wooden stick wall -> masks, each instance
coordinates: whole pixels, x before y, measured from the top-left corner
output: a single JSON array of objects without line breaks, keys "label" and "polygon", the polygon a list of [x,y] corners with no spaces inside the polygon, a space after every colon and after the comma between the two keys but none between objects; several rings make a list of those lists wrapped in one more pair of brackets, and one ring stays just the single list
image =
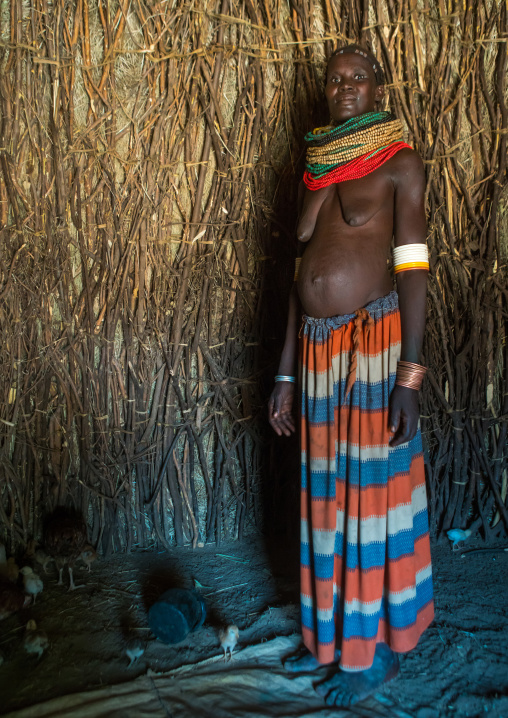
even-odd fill
[{"label": "wooden stick wall", "polygon": [[283,482],[297,488],[299,477],[278,476],[273,441],[266,428],[265,404],[282,339],[294,244],[296,189],[301,176],[302,135],[323,116],[322,81],[325,58],[336,44],[359,40],[370,45],[385,65],[391,106],[407,127],[407,139],[421,154],[428,170],[427,201],[432,268],[425,359],[431,369],[421,399],[433,530],[472,523],[490,537],[508,527],[506,346],[508,225],[506,178],[506,4],[492,0],[464,4],[455,0],[262,0],[118,0],[5,1],[0,17],[0,535],[14,547],[39,534],[43,515],[58,502],[70,501],[86,513],[92,541],[104,551],[218,541],[263,526],[263,491],[284,505]]}]

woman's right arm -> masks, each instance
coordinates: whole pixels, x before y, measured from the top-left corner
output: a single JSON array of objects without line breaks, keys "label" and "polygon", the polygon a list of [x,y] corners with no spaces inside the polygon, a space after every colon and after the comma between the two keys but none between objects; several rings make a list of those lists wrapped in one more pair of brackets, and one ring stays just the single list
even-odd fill
[{"label": "woman's right arm", "polygon": [[[268,403],[269,423],[278,435],[290,436],[295,430],[295,424],[292,411],[295,388],[295,383],[287,382],[276,382]],[[285,341],[279,366],[278,375],[288,375],[297,378],[298,331],[299,322],[301,315],[301,307],[297,289],[296,280],[297,273],[295,270],[295,279],[289,297],[289,307]],[[302,180],[298,188],[298,214],[299,218],[297,231],[297,235],[300,240],[300,222],[305,196],[305,186]],[[304,241],[297,241],[297,257],[301,258],[305,248],[305,242],[311,237],[307,237]]]},{"label": "woman's right arm", "polygon": [[[279,436],[290,436],[295,430],[295,424],[292,411],[295,388],[295,383],[279,381],[275,385],[269,400],[268,409],[270,425]],[[290,292],[288,318],[285,341],[279,366],[278,374],[296,377],[297,367],[298,337],[298,324],[301,313],[296,283],[295,281]]]}]

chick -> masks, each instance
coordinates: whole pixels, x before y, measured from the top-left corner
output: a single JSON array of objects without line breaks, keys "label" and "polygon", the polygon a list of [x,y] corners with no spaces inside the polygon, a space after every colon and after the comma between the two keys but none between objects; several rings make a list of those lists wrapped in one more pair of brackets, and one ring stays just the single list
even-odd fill
[{"label": "chick", "polygon": [[80,558],[87,567],[89,572],[91,571],[91,565],[97,558],[97,553],[95,549],[90,544],[86,544],[83,550],[80,555]]},{"label": "chick", "polygon": [[17,565],[14,557],[10,557],[7,561],[6,568],[6,574],[8,579],[14,583],[16,583],[18,579],[20,571],[18,565]]},{"label": "chick", "polygon": [[84,549],[87,542],[87,529],[82,514],[71,508],[61,506],[56,508],[50,516],[46,518],[44,529],[44,542],[47,552],[54,560],[59,571],[59,578],[58,585],[64,584],[62,579],[64,566],[67,565],[69,573],[70,583],[69,591],[81,587],[75,585],[73,577],[73,568],[76,561]]},{"label": "chick", "polygon": [[138,638],[134,638],[128,641],[125,651],[127,655],[130,660],[129,667],[143,655],[146,647],[144,642]]},{"label": "chick", "polygon": [[33,602],[35,605],[36,595],[43,591],[43,582],[37,574],[33,572],[32,568],[28,566],[24,566],[20,571],[23,576],[24,589],[26,594],[33,596]]},{"label": "chick", "polygon": [[21,589],[10,581],[6,579],[0,578],[0,621],[6,618],[27,605],[30,601],[30,597],[25,595]]},{"label": "chick", "polygon": [[224,652],[224,661],[228,660],[227,659],[227,652],[229,649],[231,661],[233,656],[233,651],[237,643],[239,635],[239,631],[236,625],[230,625],[225,629],[220,629],[219,634],[220,641]]},{"label": "chick", "polygon": [[45,632],[37,629],[36,621],[31,620],[27,623],[25,635],[23,641],[23,646],[27,653],[36,655],[40,658],[49,645],[49,641]]},{"label": "chick", "polygon": [[463,529],[454,528],[447,531],[447,535],[452,543],[452,550],[456,550],[459,543],[465,542],[472,532],[471,529],[461,530]]},{"label": "chick", "polygon": [[6,554],[5,546],[2,544],[0,544],[0,576],[7,578],[11,581],[16,582],[18,578],[19,574],[19,568],[16,563],[15,558],[12,556],[7,559]]},{"label": "chick", "polygon": [[31,539],[27,543],[27,545],[23,558],[27,560],[33,558],[38,544],[36,540]]},{"label": "chick", "polygon": [[49,564],[53,561],[53,558],[47,554],[48,553],[41,548],[38,548],[39,545],[37,541],[33,540],[30,540],[27,545],[27,548],[23,557],[23,558],[32,562],[34,561],[42,567],[45,573],[47,573],[47,568]]},{"label": "chick", "polygon": [[50,563],[55,560],[50,556],[42,549],[37,549],[34,554],[33,558],[43,569],[46,574],[47,572],[47,568]]}]

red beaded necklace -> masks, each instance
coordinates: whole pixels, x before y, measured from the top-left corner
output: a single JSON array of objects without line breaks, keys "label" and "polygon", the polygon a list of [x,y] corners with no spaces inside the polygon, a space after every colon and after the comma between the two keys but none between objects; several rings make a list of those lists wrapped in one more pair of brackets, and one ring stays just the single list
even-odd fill
[{"label": "red beaded necklace", "polygon": [[374,152],[370,152],[354,159],[340,166],[335,168],[323,176],[317,178],[312,176],[310,172],[306,170],[303,177],[306,187],[311,190],[317,190],[335,183],[361,178],[369,174],[377,169],[399,151],[404,148],[411,148],[409,145],[401,141],[397,141],[391,143],[387,146]]}]

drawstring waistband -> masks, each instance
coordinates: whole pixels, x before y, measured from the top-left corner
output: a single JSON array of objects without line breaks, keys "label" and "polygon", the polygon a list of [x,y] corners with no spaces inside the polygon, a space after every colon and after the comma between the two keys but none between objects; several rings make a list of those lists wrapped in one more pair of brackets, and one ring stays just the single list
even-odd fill
[{"label": "drawstring waistband", "polygon": [[360,333],[362,329],[362,325],[366,322],[366,329],[369,330],[374,323],[373,319],[365,308],[362,308],[355,311],[353,322],[354,326],[353,337],[353,342],[349,368],[346,384],[345,394],[343,403],[345,403],[356,380],[356,373],[358,361],[358,353],[360,338]]},{"label": "drawstring waistband", "polygon": [[[324,337],[325,333],[341,327],[354,320],[358,310],[353,313],[322,318],[315,318],[304,314],[302,318],[303,324],[303,328],[313,329],[321,333],[318,336]],[[375,320],[380,319],[387,314],[398,309],[398,297],[396,292],[393,291],[386,295],[370,302],[363,307],[370,315]]]}]

